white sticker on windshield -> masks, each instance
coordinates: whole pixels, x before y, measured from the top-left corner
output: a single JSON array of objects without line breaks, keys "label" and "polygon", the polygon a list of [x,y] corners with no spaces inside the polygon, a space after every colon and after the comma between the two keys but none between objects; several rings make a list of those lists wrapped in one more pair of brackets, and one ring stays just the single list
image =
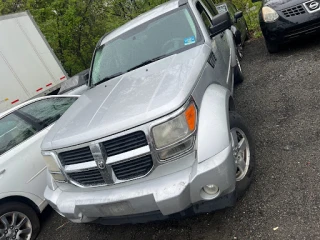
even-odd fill
[{"label": "white sticker on windshield", "polygon": [[189,45],[195,43],[195,38],[193,35],[192,37],[186,38],[184,40],[184,45]]}]

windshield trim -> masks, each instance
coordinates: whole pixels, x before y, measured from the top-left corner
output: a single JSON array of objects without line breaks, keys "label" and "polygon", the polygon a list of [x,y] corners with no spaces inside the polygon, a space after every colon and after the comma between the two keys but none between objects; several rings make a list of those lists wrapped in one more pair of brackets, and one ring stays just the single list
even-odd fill
[{"label": "windshield trim", "polygon": [[[105,46],[105,45],[110,43],[116,40],[128,32],[133,31],[138,28],[143,24],[150,24],[150,23],[159,19],[165,16],[167,16],[173,13],[182,9],[187,9],[189,12],[191,17],[194,22],[197,32],[200,35],[196,44],[188,45],[173,52],[172,52],[164,57],[166,58],[179,53],[189,50],[198,46],[204,44],[205,40],[201,29],[192,9],[190,7],[188,3],[187,5],[183,5],[178,7],[178,8],[171,10],[150,20],[145,22],[140,25],[133,28],[125,32],[105,43],[95,48],[91,63],[89,78],[88,83],[89,88],[92,88],[100,84],[98,82],[94,84],[92,82],[92,75],[95,57],[96,56],[96,52]],[[124,73],[116,77],[122,76],[128,72],[124,72]],[[114,78],[109,79],[110,80]],[[164,58],[160,59],[161,60]]]}]

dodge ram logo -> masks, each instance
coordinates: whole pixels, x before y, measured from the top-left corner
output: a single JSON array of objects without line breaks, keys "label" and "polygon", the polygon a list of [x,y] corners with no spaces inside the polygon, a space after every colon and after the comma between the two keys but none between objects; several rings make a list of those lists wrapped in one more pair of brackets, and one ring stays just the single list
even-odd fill
[{"label": "dodge ram logo", "polygon": [[98,165],[98,168],[102,170],[103,169],[106,167],[105,163],[103,161],[99,161],[97,165]]},{"label": "dodge ram logo", "polygon": [[320,10],[320,4],[316,1],[308,1],[310,2],[306,2],[305,5],[306,6],[308,11],[311,12]]}]

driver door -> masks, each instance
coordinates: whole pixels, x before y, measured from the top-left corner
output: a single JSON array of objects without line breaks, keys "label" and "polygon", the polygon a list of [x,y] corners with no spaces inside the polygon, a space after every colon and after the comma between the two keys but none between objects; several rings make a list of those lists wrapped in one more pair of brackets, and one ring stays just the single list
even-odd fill
[{"label": "driver door", "polygon": [[[231,55],[230,54],[231,52],[227,40],[225,33],[221,33],[211,39],[212,55],[212,60],[214,63],[213,67],[214,69],[214,81],[219,82],[223,86],[228,87],[226,88],[231,89],[232,82],[229,75]],[[196,7],[201,16],[203,21],[206,26],[209,36],[210,34],[209,30],[212,25],[212,18],[218,14],[216,8],[206,0],[196,2]]]}]

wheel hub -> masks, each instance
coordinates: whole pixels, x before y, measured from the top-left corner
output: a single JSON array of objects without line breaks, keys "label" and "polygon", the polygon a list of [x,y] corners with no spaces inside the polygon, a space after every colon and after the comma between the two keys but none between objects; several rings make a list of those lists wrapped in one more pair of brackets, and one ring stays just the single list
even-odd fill
[{"label": "wheel hub", "polygon": [[8,229],[7,232],[7,234],[5,235],[8,239],[8,236],[11,240],[12,238],[15,239],[15,231],[11,230],[13,229]]}]

